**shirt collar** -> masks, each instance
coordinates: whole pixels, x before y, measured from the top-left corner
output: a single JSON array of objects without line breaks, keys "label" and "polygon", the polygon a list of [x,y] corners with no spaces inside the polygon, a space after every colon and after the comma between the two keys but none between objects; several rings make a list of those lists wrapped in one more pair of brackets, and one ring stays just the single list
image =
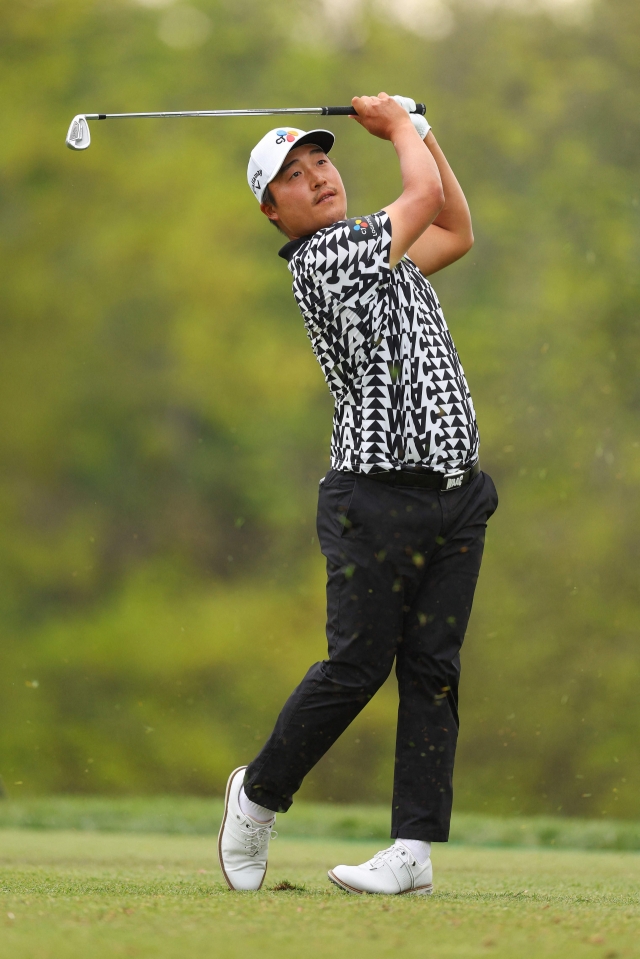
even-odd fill
[{"label": "shirt collar", "polygon": [[287,242],[278,252],[278,255],[289,262],[290,262],[294,255],[300,247],[310,239],[312,235],[307,235]]}]

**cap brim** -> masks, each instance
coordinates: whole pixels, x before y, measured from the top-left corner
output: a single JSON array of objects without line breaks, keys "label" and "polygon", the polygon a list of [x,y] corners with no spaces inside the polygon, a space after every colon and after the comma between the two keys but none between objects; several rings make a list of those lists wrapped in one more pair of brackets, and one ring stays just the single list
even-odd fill
[{"label": "cap brim", "polygon": [[292,147],[310,143],[316,144],[322,148],[324,152],[328,154],[334,145],[335,139],[334,134],[329,131],[322,129],[318,129],[307,133],[298,139]]}]

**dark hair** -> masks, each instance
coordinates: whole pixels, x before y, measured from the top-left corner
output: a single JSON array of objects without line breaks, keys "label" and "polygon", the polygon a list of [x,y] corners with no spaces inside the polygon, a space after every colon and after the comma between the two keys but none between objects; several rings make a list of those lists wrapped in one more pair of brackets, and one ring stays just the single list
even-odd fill
[{"label": "dark hair", "polygon": [[[276,203],[272,193],[270,189],[270,185],[268,183],[263,193],[261,202],[264,204],[269,204],[275,207]],[[280,232],[286,235],[280,226],[278,222],[269,218],[269,222]]]}]

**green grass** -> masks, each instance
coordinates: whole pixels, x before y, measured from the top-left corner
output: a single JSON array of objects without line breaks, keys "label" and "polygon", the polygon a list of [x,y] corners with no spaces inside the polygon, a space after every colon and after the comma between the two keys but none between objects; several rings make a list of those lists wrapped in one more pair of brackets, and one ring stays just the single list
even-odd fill
[{"label": "green grass", "polygon": [[[145,797],[123,798],[91,797],[35,797],[17,801],[0,801],[0,828],[63,829],[120,832],[211,835],[217,832],[222,810],[222,800],[191,797]],[[640,823],[608,819],[593,820],[552,817],[518,817],[504,818],[458,812],[453,818],[450,842],[457,844],[488,846],[516,846],[627,851],[640,851]],[[278,830],[288,838],[368,840],[385,843],[389,836],[389,811],[387,807],[296,802],[288,814],[278,819]]]},{"label": "green grass", "polygon": [[[624,853],[492,848],[438,845],[434,850],[435,890],[433,897],[359,897],[346,895],[328,884],[325,870],[336,862],[360,862],[376,850],[376,843],[278,838],[273,844],[269,871],[263,892],[236,894],[225,889],[218,871],[214,837],[5,829],[0,834],[0,937],[2,955],[17,959],[101,959],[109,957],[238,959],[255,956],[265,959],[327,959],[336,955],[356,959],[400,956],[404,959],[452,959],[489,956],[507,959],[608,959],[640,956],[640,856]],[[289,884],[297,888],[277,891],[278,884]]]}]

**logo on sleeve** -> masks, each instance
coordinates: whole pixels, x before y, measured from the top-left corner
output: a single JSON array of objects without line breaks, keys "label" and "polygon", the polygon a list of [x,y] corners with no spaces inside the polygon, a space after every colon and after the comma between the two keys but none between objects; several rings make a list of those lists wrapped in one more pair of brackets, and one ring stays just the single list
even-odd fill
[{"label": "logo on sleeve", "polygon": [[348,220],[350,239],[357,241],[366,241],[378,235],[376,228],[371,218],[353,218]]}]

